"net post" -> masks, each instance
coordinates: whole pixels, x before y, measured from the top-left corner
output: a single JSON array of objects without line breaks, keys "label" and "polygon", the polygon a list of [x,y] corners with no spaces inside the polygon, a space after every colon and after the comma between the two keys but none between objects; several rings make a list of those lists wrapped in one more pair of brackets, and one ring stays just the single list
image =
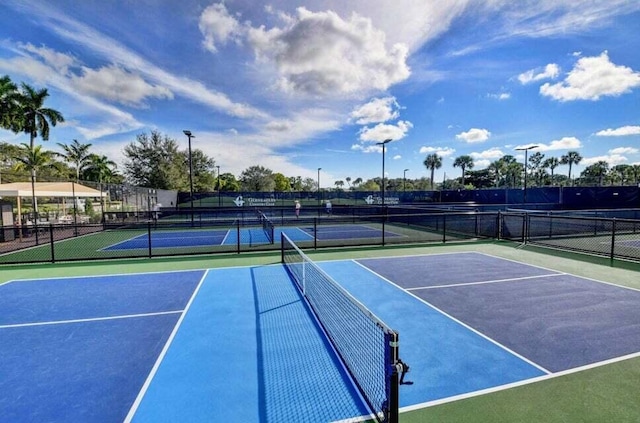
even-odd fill
[{"label": "net post", "polygon": [[285,243],[284,232],[281,232],[280,236],[281,254],[281,263],[285,264]]},{"label": "net post", "polygon": [[397,332],[393,331],[388,334],[388,350],[389,358],[388,360],[390,372],[389,379],[390,383],[389,390],[388,406],[386,422],[393,423],[399,423],[399,387],[400,383],[398,366],[401,365],[398,361],[399,357],[399,336]]},{"label": "net post", "polygon": [[306,295],[306,264],[307,264],[306,260],[303,259],[302,262],[302,292],[305,297]]}]

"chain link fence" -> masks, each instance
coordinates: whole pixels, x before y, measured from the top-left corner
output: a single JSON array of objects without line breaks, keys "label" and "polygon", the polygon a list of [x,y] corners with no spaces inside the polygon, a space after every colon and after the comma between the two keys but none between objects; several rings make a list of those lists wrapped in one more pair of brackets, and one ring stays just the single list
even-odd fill
[{"label": "chain link fence", "polygon": [[348,247],[436,243],[499,239],[620,259],[640,261],[640,220],[633,219],[575,216],[554,213],[450,211],[426,212],[420,209],[344,206],[328,210],[322,207],[304,207],[297,216],[292,207],[246,208],[184,209],[105,212],[100,223],[70,221],[66,223],[37,221],[30,225],[5,225],[0,228],[0,264],[11,264],[130,258],[140,258],[268,251],[278,250],[280,234],[284,232],[302,248]]}]

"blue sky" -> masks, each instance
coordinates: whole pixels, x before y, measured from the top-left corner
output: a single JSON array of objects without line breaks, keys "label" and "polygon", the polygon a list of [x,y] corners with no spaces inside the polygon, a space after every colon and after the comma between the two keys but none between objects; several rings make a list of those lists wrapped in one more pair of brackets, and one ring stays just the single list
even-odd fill
[{"label": "blue sky", "polygon": [[[321,186],[332,186],[336,180],[377,177],[381,175],[381,151],[376,142],[391,138],[386,151],[386,176],[416,178],[429,176],[422,161],[432,151],[443,156],[443,165],[434,177],[458,177],[461,169],[451,167],[455,158],[466,153],[474,158],[478,170],[507,153],[525,159],[515,148],[535,144],[548,158],[576,150],[584,157],[574,176],[594,161],[605,160],[611,165],[640,163],[640,2],[636,0],[394,0],[354,0],[276,1],[232,0],[224,2],[181,0],[94,1],[56,0],[43,2],[3,0],[0,22],[0,73],[50,91],[48,105],[62,111],[67,121],[53,129],[47,147],[57,149],[56,143],[68,143],[74,139],[93,144],[93,151],[122,162],[122,149],[140,133],[155,129],[174,138],[186,149],[185,128],[194,132],[193,145],[215,159],[222,171],[238,175],[249,166],[261,165],[288,176],[317,177],[317,167],[321,167]],[[29,141],[26,135],[0,131],[0,140],[16,144]],[[566,175],[567,165],[555,170]]]}]

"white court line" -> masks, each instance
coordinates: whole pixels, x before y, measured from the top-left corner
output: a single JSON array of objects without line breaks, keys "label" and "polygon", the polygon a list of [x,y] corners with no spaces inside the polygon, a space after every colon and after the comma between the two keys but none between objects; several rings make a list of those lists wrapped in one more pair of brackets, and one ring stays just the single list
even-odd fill
[{"label": "white court line", "polygon": [[430,401],[400,408],[400,412],[405,412],[412,411],[466,399],[488,394],[505,390],[517,387],[524,386],[581,372],[619,362],[640,357],[640,352],[610,359],[570,369],[558,372],[540,376],[490,388]]},{"label": "white court line", "polygon": [[404,288],[408,291],[421,290],[453,287],[478,285],[487,284],[516,281],[532,279],[541,278],[560,276],[564,276],[569,274],[563,273],[555,273],[553,274],[541,275],[521,277],[517,278],[511,278],[495,280],[461,283],[455,283],[444,285],[427,286],[411,288]]},{"label": "white court line", "polygon": [[[634,291],[640,292],[640,288],[636,288],[629,286],[622,285],[611,282],[596,279],[571,273],[562,273],[562,274],[576,278],[587,280],[598,283],[615,287],[622,288]],[[558,272],[558,270],[553,269],[537,265],[530,264],[517,261],[517,260],[505,258],[482,252],[476,252],[479,254],[512,262],[545,270],[554,272]]]},{"label": "white court line", "polygon": [[514,356],[520,359],[543,372],[547,374],[551,374],[551,372],[540,365],[536,363],[486,335],[444,311],[396,284],[383,276],[359,263],[355,260],[351,260],[356,264],[400,290],[406,293],[441,314],[493,344]]},{"label": "white court line", "polygon": [[230,235],[231,231],[231,229],[227,229],[226,232],[226,233],[219,245],[225,245],[226,240],[227,240]]},{"label": "white court line", "polygon": [[[0,285],[1,286],[14,282],[28,282],[57,281],[71,279],[98,278],[104,278],[125,276],[126,277],[137,275],[162,274],[169,273],[182,273],[196,271],[206,271],[208,268],[196,268],[192,269],[174,270],[152,271],[144,272],[122,273],[91,275],[67,276],[59,276],[23,279],[16,279],[10,280]],[[219,269],[226,268],[232,268],[249,267],[247,266],[230,266],[228,267],[222,267]],[[113,281],[109,281],[111,284]]]},{"label": "white court line", "polygon": [[123,423],[129,423],[131,422],[149,387],[163,360],[167,353],[169,348],[173,341],[186,315],[198,293],[209,272],[209,269],[207,269],[201,279],[193,294],[164,346],[155,363],[131,407]]},{"label": "white court line", "polygon": [[54,325],[74,323],[79,323],[99,321],[112,320],[131,318],[145,317],[163,315],[182,313],[184,310],[173,310],[175,311],[170,311],[150,313],[146,313],[114,316],[91,318],[79,319],[75,319],[56,321],[35,322],[5,325],[0,325],[0,329],[13,328],[40,326]]}]

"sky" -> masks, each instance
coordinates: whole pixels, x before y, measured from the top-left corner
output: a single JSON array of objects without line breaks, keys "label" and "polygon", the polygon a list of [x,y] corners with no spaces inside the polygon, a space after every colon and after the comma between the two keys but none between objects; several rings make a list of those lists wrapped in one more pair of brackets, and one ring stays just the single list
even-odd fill
[{"label": "sky", "polygon": [[[316,179],[320,168],[320,186],[332,187],[337,180],[381,177],[383,154],[379,142],[392,138],[384,153],[386,178],[430,177],[423,163],[427,154],[438,153],[444,160],[434,179],[460,177],[461,170],[452,166],[456,156],[472,155],[476,171],[508,153],[523,161],[521,148],[533,145],[548,159],[578,150],[584,160],[571,170],[574,176],[591,164],[603,159],[610,164],[640,164],[640,1],[632,0],[276,0],[269,2],[250,0],[207,1],[201,0],[69,0],[27,1],[0,0],[0,74],[50,92],[46,105],[62,112],[66,121],[52,129],[46,148],[59,151],[58,143],[92,143],[91,150],[123,165],[123,148],[141,134],[155,130],[176,140],[184,150],[189,143],[182,130],[193,132],[192,145],[214,159],[221,172],[236,174],[256,164],[287,175]],[[28,136],[0,130],[0,141],[18,144],[28,141]],[[567,174],[568,166],[559,166],[554,173]]]}]

